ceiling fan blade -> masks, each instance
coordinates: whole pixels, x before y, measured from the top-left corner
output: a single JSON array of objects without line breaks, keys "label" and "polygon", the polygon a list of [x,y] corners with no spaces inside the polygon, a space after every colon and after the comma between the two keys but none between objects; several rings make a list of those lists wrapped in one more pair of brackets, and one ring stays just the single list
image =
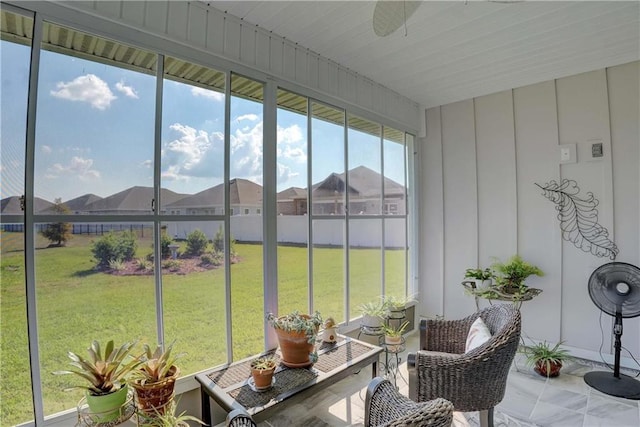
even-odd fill
[{"label": "ceiling fan blade", "polygon": [[382,37],[386,36],[391,34],[403,25],[422,3],[419,1],[381,1],[376,2],[373,17],[373,28],[376,35]]}]

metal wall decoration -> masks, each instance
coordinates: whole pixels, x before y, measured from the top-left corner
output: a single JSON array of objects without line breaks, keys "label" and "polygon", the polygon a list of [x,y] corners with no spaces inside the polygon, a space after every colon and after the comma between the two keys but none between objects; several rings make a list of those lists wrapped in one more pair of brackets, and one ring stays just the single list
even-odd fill
[{"label": "metal wall decoration", "polygon": [[598,212],[596,208],[599,202],[590,191],[585,198],[578,197],[579,189],[575,180],[563,179],[560,184],[553,180],[543,186],[536,183],[535,185],[542,189],[545,197],[555,203],[563,239],[572,243],[578,248],[599,257],[607,257],[614,261],[619,251],[615,243],[609,239],[609,231],[598,223]]}]

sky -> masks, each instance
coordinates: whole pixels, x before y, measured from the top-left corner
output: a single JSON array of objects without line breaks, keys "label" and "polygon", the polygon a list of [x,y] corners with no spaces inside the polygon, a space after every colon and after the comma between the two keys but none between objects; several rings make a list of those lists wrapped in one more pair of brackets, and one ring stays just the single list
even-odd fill
[{"label": "sky", "polygon": [[[59,198],[64,201],[89,193],[105,197],[134,186],[153,186],[155,94],[155,76],[42,50],[38,87],[35,156],[35,196],[51,201]],[[161,130],[161,187],[180,193],[193,194],[223,182],[224,124],[224,93],[205,89],[165,79],[163,89],[163,106]],[[0,47],[0,119],[1,168],[0,197],[24,194],[24,157],[29,59],[29,48],[2,40]],[[230,131],[231,178],[246,178],[262,185],[263,110],[262,104],[232,96]],[[280,109],[278,113],[277,174],[278,192],[293,186],[306,188],[308,155],[307,148],[307,121],[305,116]],[[344,173],[343,127],[316,119],[312,123],[313,151],[312,180],[315,184],[333,172]],[[381,171],[379,138],[349,130],[349,169],[362,165]],[[403,153],[401,145],[387,142],[385,146],[385,175],[402,184]]]}]

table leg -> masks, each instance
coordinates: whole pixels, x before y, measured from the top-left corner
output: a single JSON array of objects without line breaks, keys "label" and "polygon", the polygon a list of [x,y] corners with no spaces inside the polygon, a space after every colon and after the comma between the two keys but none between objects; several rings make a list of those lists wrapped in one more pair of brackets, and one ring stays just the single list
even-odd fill
[{"label": "table leg", "polygon": [[203,387],[201,387],[201,409],[202,421],[207,425],[211,425],[211,414],[210,397],[205,391]]},{"label": "table leg", "polygon": [[372,379],[378,376],[378,362],[377,360],[372,363]]}]

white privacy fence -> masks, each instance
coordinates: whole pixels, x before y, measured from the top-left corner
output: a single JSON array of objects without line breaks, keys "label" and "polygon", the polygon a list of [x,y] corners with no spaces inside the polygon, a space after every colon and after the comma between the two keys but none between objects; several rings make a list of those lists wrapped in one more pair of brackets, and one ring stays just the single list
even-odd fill
[{"label": "white privacy fence", "polygon": [[[380,247],[382,243],[382,219],[351,219],[349,226],[349,239],[351,247]],[[307,225],[308,218],[304,216],[286,216],[282,215],[277,217],[277,239],[279,243],[307,244],[308,240]],[[232,239],[243,242],[263,242],[263,218],[258,215],[242,215],[230,217]],[[345,242],[345,220],[314,220],[313,225],[313,231],[314,245],[331,245],[342,246]],[[222,222],[189,221],[191,222],[165,222],[167,234],[173,238],[186,239],[187,235],[197,229],[203,231],[210,240],[214,238]],[[400,248],[405,246],[405,218],[389,218],[385,219],[384,242],[385,247],[391,247]]]}]

